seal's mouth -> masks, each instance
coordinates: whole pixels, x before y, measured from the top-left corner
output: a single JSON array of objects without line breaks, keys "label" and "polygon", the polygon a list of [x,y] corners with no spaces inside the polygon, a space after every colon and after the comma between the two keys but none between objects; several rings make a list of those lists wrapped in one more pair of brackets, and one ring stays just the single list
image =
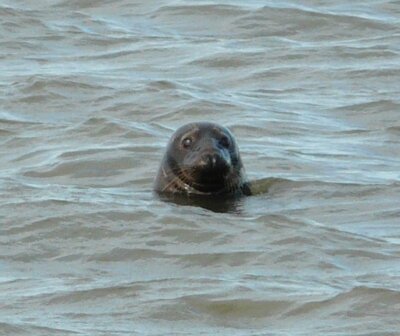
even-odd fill
[{"label": "seal's mouth", "polygon": [[222,165],[212,167],[211,165],[202,166],[192,166],[181,168],[179,172],[175,172],[179,179],[191,188],[192,188],[202,193],[217,193],[220,191],[234,191],[234,187],[237,183],[236,182],[237,177],[234,170],[228,165]]}]

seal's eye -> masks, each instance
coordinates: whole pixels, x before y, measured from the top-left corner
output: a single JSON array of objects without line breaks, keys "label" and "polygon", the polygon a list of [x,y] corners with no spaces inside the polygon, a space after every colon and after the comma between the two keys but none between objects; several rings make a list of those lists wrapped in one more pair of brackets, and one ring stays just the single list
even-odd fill
[{"label": "seal's eye", "polygon": [[229,148],[231,144],[229,138],[227,136],[223,136],[220,140],[219,142],[221,146],[226,147],[224,148]]},{"label": "seal's eye", "polygon": [[184,137],[182,141],[182,145],[184,148],[188,148],[192,145],[192,141],[193,142],[191,138],[187,137],[186,137],[185,138]]}]

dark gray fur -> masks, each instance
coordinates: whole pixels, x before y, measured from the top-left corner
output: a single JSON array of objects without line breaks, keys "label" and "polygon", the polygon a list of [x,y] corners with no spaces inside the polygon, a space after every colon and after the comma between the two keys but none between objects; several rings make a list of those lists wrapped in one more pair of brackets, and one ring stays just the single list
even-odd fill
[{"label": "dark gray fur", "polygon": [[185,125],[179,128],[172,136],[169,142],[154,183],[154,190],[163,194],[209,195],[247,195],[251,194],[249,186],[236,141],[231,132],[226,128],[217,124],[206,122],[199,122]]}]

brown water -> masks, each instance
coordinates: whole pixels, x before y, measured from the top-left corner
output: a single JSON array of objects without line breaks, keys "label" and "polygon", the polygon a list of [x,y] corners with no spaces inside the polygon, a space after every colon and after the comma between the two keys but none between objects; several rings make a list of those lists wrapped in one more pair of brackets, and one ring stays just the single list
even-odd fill
[{"label": "brown water", "polygon": [[[346,1],[149,1],[3,0],[0,4],[0,186],[0,335],[305,335],[400,335],[400,1],[382,0]],[[240,200],[233,211],[216,212],[200,207],[165,202],[152,195],[152,182],[169,135],[179,126],[194,120],[208,120],[231,127],[237,138],[250,179],[275,178],[268,192]]]}]

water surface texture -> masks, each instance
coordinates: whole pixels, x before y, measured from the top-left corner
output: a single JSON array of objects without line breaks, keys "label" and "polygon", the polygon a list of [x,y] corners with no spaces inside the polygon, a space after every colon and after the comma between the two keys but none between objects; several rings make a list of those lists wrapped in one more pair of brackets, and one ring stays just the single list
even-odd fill
[{"label": "water surface texture", "polygon": [[[2,0],[0,6],[0,335],[218,335],[222,336],[311,335],[399,336],[400,328],[400,2],[387,0],[337,1],[182,1]],[[179,125],[196,120],[214,121],[229,127],[236,135],[249,179],[274,178],[268,193],[244,198],[230,211],[215,212],[203,207],[164,202],[153,195],[152,184],[168,138]]]}]

